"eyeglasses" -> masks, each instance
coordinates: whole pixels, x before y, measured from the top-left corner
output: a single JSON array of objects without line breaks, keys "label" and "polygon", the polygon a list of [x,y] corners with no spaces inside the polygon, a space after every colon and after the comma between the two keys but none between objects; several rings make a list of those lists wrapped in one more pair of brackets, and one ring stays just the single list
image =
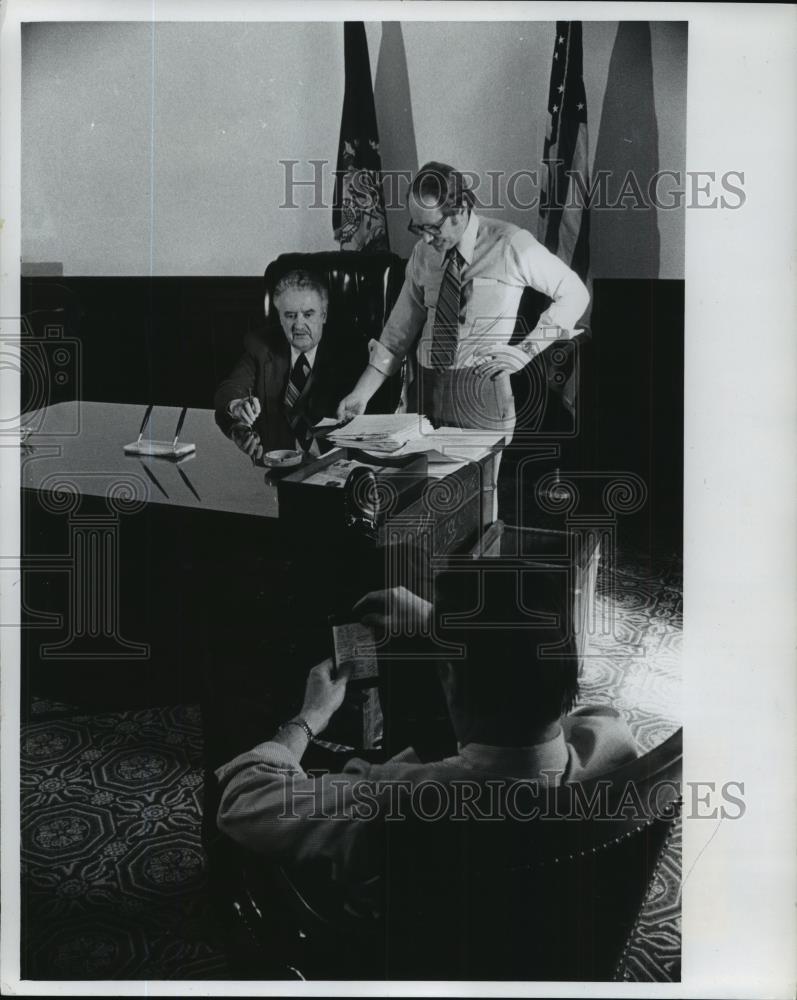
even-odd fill
[{"label": "eyeglasses", "polygon": [[428,234],[434,238],[440,235],[443,226],[448,216],[444,216],[438,224],[432,225],[420,225],[410,222],[407,227],[410,233],[414,235],[420,236]]}]

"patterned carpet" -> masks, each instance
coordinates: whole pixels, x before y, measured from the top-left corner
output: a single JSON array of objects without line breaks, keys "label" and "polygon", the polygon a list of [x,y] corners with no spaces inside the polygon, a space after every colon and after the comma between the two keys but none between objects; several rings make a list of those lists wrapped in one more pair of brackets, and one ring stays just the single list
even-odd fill
[{"label": "patterned carpet", "polygon": [[[602,627],[589,640],[585,669],[581,684],[581,701],[585,704],[611,704],[625,716],[642,750],[649,751],[669,737],[680,725],[682,618],[682,571],[680,559],[656,559],[656,566],[620,555],[617,567],[599,574],[596,618]],[[681,931],[681,822],[677,822],[649,890],[644,908],[625,954],[621,976],[627,981],[680,982]]]},{"label": "patterned carpet", "polygon": [[[202,798],[201,725],[197,706],[175,706],[92,716],[78,715],[69,706],[40,702],[33,707],[42,720],[23,727],[21,788],[23,917],[23,979],[227,979],[222,929],[217,925],[207,897],[207,874],[200,842]],[[625,558],[614,568],[605,566],[599,577],[596,626],[589,642],[582,703],[612,703],[625,714],[642,749],[651,749],[676,730],[680,715],[681,565],[675,560],[658,560],[655,566]],[[678,981],[680,976],[680,829],[676,829],[654,880],[624,960],[621,976],[634,981]]]},{"label": "patterned carpet", "polygon": [[[31,978],[96,979],[190,979],[225,978],[226,970],[222,937],[207,900],[205,861],[200,843],[202,799],[201,722],[196,706],[181,706],[93,716],[67,715],[23,729],[21,779],[24,976]],[[51,717],[56,706],[44,705]]]}]

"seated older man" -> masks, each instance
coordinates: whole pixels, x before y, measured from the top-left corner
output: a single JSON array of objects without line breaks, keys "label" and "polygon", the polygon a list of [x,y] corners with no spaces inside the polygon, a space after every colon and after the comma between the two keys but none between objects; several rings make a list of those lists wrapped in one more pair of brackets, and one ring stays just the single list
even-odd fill
[{"label": "seated older man", "polygon": [[246,341],[244,354],[228,377],[219,385],[214,400],[218,424],[254,459],[259,459],[265,450],[298,449],[317,453],[318,447],[310,430],[323,416],[333,416],[341,393],[348,391],[357,379],[362,363],[362,350],[358,353],[355,345],[334,345],[323,335],[328,313],[328,290],[322,279],[309,271],[298,269],[289,272],[279,279],[274,290],[274,302],[284,336],[271,341],[264,335],[250,336]]},{"label": "seated older man", "polygon": [[[360,608],[374,619],[397,633],[396,621],[419,622],[425,635],[433,621],[434,642],[421,656],[448,648],[449,659],[437,661],[458,752],[443,759],[422,762],[411,747],[381,765],[354,758],[339,772],[310,777],[300,763],[311,739],[323,731],[342,702],[347,684],[345,672],[336,677],[331,661],[320,662],[309,674],[301,713],[285,722],[262,742],[217,770],[223,796],[218,813],[219,828],[240,845],[284,864],[330,860],[336,877],[351,887],[383,872],[384,819],[414,808],[425,784],[454,791],[465,780],[477,789],[501,781],[544,779],[548,786],[587,780],[636,758],[637,746],[624,721],[610,707],[572,709],[578,693],[578,663],[572,640],[559,625],[530,628],[528,611],[520,608],[512,575],[487,574],[479,627],[459,631],[445,626],[445,615],[467,606],[454,578],[445,589],[437,588],[435,608],[401,588],[367,598]],[[495,630],[496,609],[503,609],[501,630]],[[451,656],[456,648],[465,655]]]}]

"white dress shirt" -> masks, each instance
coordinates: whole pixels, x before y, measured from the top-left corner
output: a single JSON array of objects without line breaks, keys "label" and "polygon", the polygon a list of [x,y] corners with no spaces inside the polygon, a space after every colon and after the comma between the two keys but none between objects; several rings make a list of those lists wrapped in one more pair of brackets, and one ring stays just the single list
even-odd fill
[{"label": "white dress shirt", "polygon": [[295,348],[291,344],[291,370],[292,370],[301,353],[304,353],[309,365],[310,370],[312,371],[318,347],[317,345],[308,351],[302,352]]},{"label": "white dress shirt", "polygon": [[335,862],[339,871],[353,878],[372,877],[380,820],[397,805],[396,795],[411,794],[420,785],[434,781],[447,788],[470,778],[481,784],[488,779],[533,780],[545,777],[549,785],[587,781],[638,757],[638,747],[626,723],[612,707],[597,706],[578,709],[563,719],[556,737],[538,745],[514,748],[467,744],[454,757],[422,764],[411,749],[380,765],[353,758],[340,773],[314,777],[305,773],[298,758],[281,743],[267,741],[240,755],[216,771],[223,792],[218,813],[218,828],[247,849],[293,864],[324,857]]},{"label": "white dress shirt", "polygon": [[[524,288],[530,286],[550,297],[552,302],[529,337],[541,351],[559,337],[571,335],[589,303],[589,294],[581,279],[565,264],[541,244],[527,231],[505,221],[479,217],[471,210],[469,222],[457,246],[465,263],[461,273],[463,308],[460,313],[457,347],[453,367],[468,367],[473,363],[475,349],[487,346],[502,346],[508,343],[514,331],[520,299]],[[387,375],[393,374],[420,334],[418,361],[424,367],[432,367],[430,356],[436,304],[446,265],[445,256],[421,239],[414,247],[407,266],[404,284],[378,341],[370,341],[370,365]]]}]

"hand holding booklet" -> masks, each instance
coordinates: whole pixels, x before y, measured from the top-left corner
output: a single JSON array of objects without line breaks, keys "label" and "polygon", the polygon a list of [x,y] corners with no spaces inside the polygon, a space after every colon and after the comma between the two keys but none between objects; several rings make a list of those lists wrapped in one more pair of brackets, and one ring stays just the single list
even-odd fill
[{"label": "hand holding booklet", "polygon": [[378,671],[375,634],[373,629],[358,622],[351,622],[333,626],[334,659],[336,676],[344,666],[351,671],[349,679],[356,682],[365,681],[375,681],[378,677]]}]

